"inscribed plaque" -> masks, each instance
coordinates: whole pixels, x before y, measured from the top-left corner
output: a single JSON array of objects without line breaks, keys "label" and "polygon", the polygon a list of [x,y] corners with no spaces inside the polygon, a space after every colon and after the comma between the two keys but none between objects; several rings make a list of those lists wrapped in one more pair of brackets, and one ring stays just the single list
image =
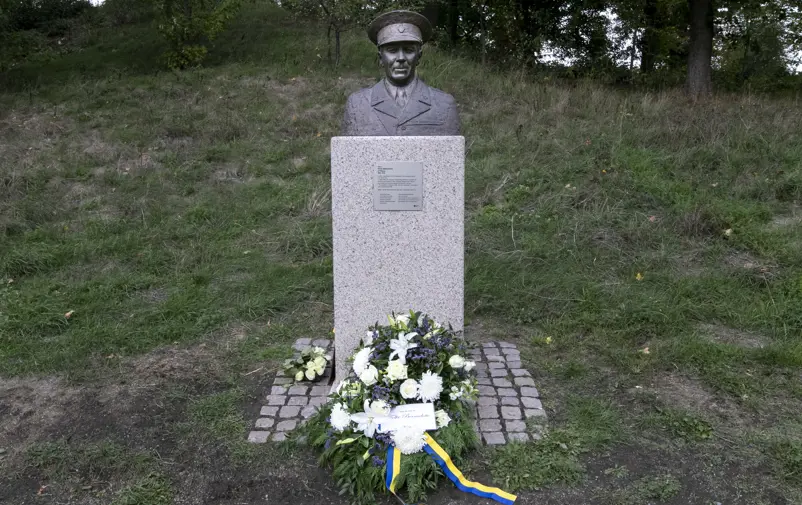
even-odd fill
[{"label": "inscribed plaque", "polygon": [[423,163],[419,162],[397,161],[395,162],[380,162],[373,173],[373,195],[374,211],[422,211],[423,183]]}]

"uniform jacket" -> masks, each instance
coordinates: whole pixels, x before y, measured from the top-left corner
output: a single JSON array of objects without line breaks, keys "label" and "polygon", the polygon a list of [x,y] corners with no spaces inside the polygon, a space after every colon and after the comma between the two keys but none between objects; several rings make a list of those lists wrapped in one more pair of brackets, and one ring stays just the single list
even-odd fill
[{"label": "uniform jacket", "polygon": [[451,95],[431,87],[418,80],[404,108],[400,109],[388,92],[383,79],[372,87],[360,90],[349,96],[346,106],[342,126],[342,136],[407,136],[411,135],[432,136],[460,135],[460,126],[456,103]]}]

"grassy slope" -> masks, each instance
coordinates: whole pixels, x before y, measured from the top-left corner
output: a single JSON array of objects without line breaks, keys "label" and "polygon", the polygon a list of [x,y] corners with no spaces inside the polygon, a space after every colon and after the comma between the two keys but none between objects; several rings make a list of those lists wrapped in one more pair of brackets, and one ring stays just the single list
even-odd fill
[{"label": "grassy slope", "polygon": [[[679,95],[621,92],[581,83],[535,82],[520,72],[498,73],[428,48],[421,72],[429,84],[451,91],[460,103],[467,142],[467,313],[474,337],[517,340],[535,374],[558,434],[576,441],[576,453],[597,479],[545,495],[624,504],[657,498],[682,503],[797,503],[802,502],[799,374],[802,367],[802,150],[799,102],[724,95],[707,104],[691,105]],[[55,62],[20,68],[0,79],[7,91],[0,98],[0,181],[0,274],[14,282],[0,287],[0,376],[62,374],[87,382],[102,376],[110,355],[135,356],[167,344],[197,342],[233,325],[247,324],[255,337],[243,344],[232,368],[287,353],[287,345],[297,334],[326,334],[331,320],[331,250],[327,139],[337,133],[341,108],[347,94],[376,80],[372,47],[359,36],[345,39],[343,68],[333,72],[325,63],[325,39],[276,11],[254,8],[220,41],[205,69],[176,74],[152,70],[159,46],[148,26],[115,30],[103,42]],[[551,445],[539,452],[510,448],[489,459],[498,479],[514,487],[527,466],[506,463],[533,454],[555,455]]]}]

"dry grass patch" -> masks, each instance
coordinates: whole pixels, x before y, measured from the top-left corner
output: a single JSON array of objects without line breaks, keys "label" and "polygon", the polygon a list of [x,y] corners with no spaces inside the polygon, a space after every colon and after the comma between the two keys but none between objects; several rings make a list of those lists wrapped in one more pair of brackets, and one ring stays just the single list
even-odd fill
[{"label": "dry grass patch", "polygon": [[715,343],[731,345],[748,349],[759,349],[768,345],[768,339],[764,336],[747,331],[733,328],[719,324],[701,324],[698,329],[704,337]]}]

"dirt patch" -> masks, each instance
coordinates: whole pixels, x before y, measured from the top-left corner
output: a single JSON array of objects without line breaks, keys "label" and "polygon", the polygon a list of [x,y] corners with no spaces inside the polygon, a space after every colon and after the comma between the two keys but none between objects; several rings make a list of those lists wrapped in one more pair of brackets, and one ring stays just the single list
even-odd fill
[{"label": "dirt patch", "polygon": [[766,337],[746,331],[732,328],[718,324],[701,324],[699,329],[706,338],[716,343],[727,344],[749,349],[757,349],[765,347],[769,343]]},{"label": "dirt patch", "polygon": [[[217,380],[224,375],[223,366],[210,344],[202,343],[189,348],[165,347],[135,358],[122,360],[113,355],[102,358],[109,362],[119,360],[119,366],[114,369],[114,377],[105,384],[77,386],[67,384],[65,380],[57,377],[0,379],[0,416],[4,420],[0,425],[0,448],[5,449],[12,461],[30,445],[52,439],[54,435],[86,434],[110,430],[119,433],[133,433],[139,427],[149,425],[165,411],[165,406],[156,399],[165,385],[190,385]],[[243,328],[235,328],[228,332],[223,342],[245,337]],[[148,436],[146,428],[139,435]]]},{"label": "dirt patch", "polygon": [[721,423],[731,427],[741,427],[751,424],[751,420],[747,414],[728,398],[716,395],[710,391],[696,379],[676,374],[668,374],[660,377],[652,386],[657,397],[668,407],[692,411],[704,414],[708,419],[711,415]]},{"label": "dirt patch", "polygon": [[0,447],[6,450],[12,460],[17,452],[42,439],[44,433],[57,424],[64,418],[68,409],[82,394],[79,388],[65,386],[61,379],[53,378],[36,379],[30,378],[13,378],[11,379],[0,379],[0,416],[4,420],[0,425]]},{"label": "dirt patch", "polygon": [[778,266],[764,261],[747,252],[741,251],[728,254],[724,259],[724,264],[733,269],[750,274],[759,279],[766,280],[773,278],[777,274]]}]

